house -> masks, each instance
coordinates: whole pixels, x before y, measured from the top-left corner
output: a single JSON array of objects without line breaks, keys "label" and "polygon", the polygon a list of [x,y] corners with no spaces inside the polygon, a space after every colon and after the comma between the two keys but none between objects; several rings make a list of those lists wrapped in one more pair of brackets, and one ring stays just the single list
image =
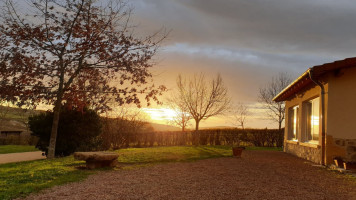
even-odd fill
[{"label": "house", "polygon": [[286,106],[285,115],[286,116],[285,125],[284,151],[319,164],[328,165],[333,163],[335,158],[341,158],[347,162],[356,162],[356,57],[316,66],[310,68],[299,77],[276,96],[272,99],[277,102],[284,101]]},{"label": "house", "polygon": [[31,133],[30,132],[24,123],[15,120],[1,119],[0,120],[0,139],[3,138],[10,138],[20,137],[27,138],[25,137],[30,137]]}]

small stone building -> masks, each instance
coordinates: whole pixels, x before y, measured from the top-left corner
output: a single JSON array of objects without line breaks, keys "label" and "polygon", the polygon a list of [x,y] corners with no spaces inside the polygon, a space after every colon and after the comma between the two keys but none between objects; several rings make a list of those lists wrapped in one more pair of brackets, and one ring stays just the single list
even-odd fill
[{"label": "small stone building", "polygon": [[316,66],[310,68],[276,96],[273,100],[278,102],[285,101],[286,108],[285,115],[285,128],[284,151],[316,163],[329,165],[333,163],[335,158],[341,158],[347,162],[356,162],[356,57]]}]

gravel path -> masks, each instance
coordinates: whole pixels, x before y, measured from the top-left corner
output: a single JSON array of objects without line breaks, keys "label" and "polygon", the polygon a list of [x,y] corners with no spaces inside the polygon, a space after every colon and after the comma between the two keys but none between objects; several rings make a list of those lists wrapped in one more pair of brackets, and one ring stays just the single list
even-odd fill
[{"label": "gravel path", "polygon": [[0,154],[0,164],[10,163],[17,162],[28,161],[35,160],[44,159],[47,157],[43,156],[41,151],[36,151],[34,152],[28,152],[14,153],[4,154]]},{"label": "gravel path", "polygon": [[314,166],[309,162],[281,152],[261,151],[245,151],[242,159],[232,158],[223,158],[203,160],[195,162],[163,164],[130,170],[124,170],[101,172],[91,176],[86,181],[56,187],[46,190],[39,194],[30,196],[26,199],[81,199],[90,200],[113,199],[232,199],[318,199],[338,199],[349,200],[356,199],[356,181],[348,179],[343,175]]}]

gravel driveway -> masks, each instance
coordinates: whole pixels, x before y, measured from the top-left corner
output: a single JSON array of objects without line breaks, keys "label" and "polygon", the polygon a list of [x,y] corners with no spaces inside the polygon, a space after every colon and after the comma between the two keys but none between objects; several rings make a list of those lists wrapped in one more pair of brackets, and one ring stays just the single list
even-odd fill
[{"label": "gravel driveway", "polygon": [[340,174],[315,166],[304,160],[281,152],[263,151],[245,151],[242,159],[232,158],[222,158],[202,160],[196,162],[163,164],[130,170],[106,171],[91,176],[85,181],[52,188],[44,191],[40,194],[29,196],[28,199],[83,199],[87,200],[118,199],[280,199],[340,199],[347,200],[356,199],[356,180],[351,180]]}]

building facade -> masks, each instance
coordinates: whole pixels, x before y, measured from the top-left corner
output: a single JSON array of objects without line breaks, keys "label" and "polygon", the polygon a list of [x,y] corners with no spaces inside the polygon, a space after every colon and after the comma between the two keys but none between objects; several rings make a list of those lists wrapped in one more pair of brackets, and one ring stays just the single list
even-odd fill
[{"label": "building facade", "polygon": [[344,60],[338,61],[317,66],[310,68],[297,79],[274,98],[275,101],[285,101],[286,111],[284,147],[284,151],[316,163],[328,165],[333,163],[335,158],[340,158],[346,162],[356,162],[356,58],[349,58]]}]

